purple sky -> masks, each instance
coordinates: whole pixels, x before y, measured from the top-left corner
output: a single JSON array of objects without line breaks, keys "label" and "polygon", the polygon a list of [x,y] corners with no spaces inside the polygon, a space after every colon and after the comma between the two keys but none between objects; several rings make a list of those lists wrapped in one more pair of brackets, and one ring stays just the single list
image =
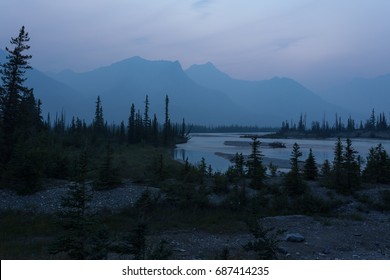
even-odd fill
[{"label": "purple sky", "polygon": [[276,76],[286,76],[297,80],[313,90],[320,90],[355,77],[370,77],[390,73],[390,0],[257,0],[167,0],[163,1],[127,0],[28,0],[0,0],[0,48],[8,47],[10,36],[15,37],[23,24],[29,33],[33,66],[44,71],[60,71],[66,69],[86,71],[136,55],[153,60],[179,60],[183,68],[211,61],[221,70],[236,78],[251,80],[267,79]]}]

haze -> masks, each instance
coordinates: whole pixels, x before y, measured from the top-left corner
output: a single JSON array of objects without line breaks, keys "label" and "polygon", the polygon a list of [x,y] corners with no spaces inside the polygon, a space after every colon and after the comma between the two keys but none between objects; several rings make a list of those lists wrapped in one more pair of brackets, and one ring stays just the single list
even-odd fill
[{"label": "haze", "polygon": [[233,77],[248,80],[268,79],[274,76],[286,76],[297,80],[312,90],[321,90],[356,77],[373,77],[390,72],[390,36],[385,36],[390,27],[390,22],[387,17],[390,10],[390,2],[386,0],[366,1],[362,0],[326,1],[301,0],[281,1],[219,0],[181,1],[177,0],[155,1],[142,1],[112,0],[108,1],[76,0],[59,1],[39,0],[24,1],[20,0],[1,0],[0,7],[2,14],[0,21],[0,48],[7,46],[10,37],[16,36],[21,25],[25,25],[31,39],[32,64],[42,71],[60,71],[66,69],[86,71],[137,55],[153,60],[179,60],[183,67],[212,61],[217,67]]}]

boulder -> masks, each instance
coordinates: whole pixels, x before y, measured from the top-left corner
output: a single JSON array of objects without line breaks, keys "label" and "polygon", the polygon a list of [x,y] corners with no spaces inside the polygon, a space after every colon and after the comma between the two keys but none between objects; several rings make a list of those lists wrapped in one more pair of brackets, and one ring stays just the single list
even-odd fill
[{"label": "boulder", "polygon": [[289,242],[303,242],[305,241],[305,237],[299,233],[290,233],[286,235],[286,239],[285,240]]}]

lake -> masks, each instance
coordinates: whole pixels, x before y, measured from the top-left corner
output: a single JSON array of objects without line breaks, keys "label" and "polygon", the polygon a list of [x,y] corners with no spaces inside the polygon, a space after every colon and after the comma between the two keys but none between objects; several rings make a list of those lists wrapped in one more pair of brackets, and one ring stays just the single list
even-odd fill
[{"label": "lake", "polygon": [[[218,153],[233,155],[238,152],[244,155],[249,155],[251,151],[250,143],[253,141],[249,138],[239,138],[244,133],[198,133],[190,135],[191,139],[186,144],[179,144],[174,150],[174,159],[185,161],[186,157],[191,164],[198,164],[203,156],[208,166],[210,163],[214,171],[226,171],[231,164],[227,159],[215,154]],[[300,146],[302,153],[301,160],[305,160],[311,148],[318,164],[320,164],[326,159],[331,162],[333,159],[333,151],[337,138],[320,140],[312,139],[265,139],[259,138],[262,144],[260,149],[264,157],[264,164],[272,162],[283,169],[288,168],[288,163],[291,153],[293,144],[297,142]],[[390,152],[390,140],[374,139],[358,139],[352,139],[352,144],[354,148],[359,154],[365,160],[371,147],[375,146],[381,142],[386,151]],[[281,142],[285,144],[287,148],[271,148],[268,144],[273,142]],[[259,135],[264,135],[268,133],[253,133]],[[343,142],[345,145],[345,138]]]}]

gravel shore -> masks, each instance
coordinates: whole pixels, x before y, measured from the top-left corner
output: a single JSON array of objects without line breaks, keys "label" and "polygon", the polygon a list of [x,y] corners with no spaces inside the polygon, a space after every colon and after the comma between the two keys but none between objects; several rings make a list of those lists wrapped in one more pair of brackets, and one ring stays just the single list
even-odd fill
[{"label": "gravel shore", "polygon": [[[63,196],[65,196],[71,183],[63,181],[53,185],[49,188],[31,195],[19,196],[14,191],[1,189],[0,192],[0,211],[11,210],[39,213],[54,213],[61,210],[61,201]],[[159,189],[152,187],[145,186],[134,184],[130,182],[126,182],[119,187],[111,190],[103,191],[95,191],[93,194],[93,198],[91,204],[91,208],[95,210],[108,209],[115,211],[131,205],[136,202],[143,192],[147,190],[156,193]]]}]

